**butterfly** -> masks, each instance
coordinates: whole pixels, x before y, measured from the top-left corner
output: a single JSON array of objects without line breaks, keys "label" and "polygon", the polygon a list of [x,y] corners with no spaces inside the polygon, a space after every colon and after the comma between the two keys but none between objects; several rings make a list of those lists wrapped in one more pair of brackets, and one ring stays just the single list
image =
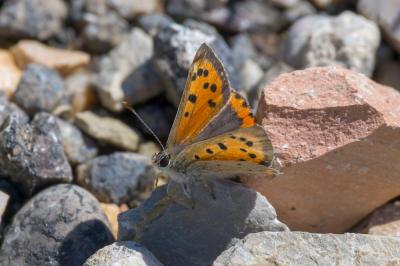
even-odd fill
[{"label": "butterfly", "polygon": [[249,106],[244,98],[237,92],[231,88],[226,72],[221,62],[212,49],[204,42],[197,51],[191,65],[182,98],[165,148],[153,157],[153,161],[158,167],[163,175],[182,185],[183,190],[187,197],[191,198],[190,185],[195,179],[206,182],[211,178],[230,178],[240,176],[260,176],[273,177],[276,172],[271,166],[274,157],[272,145],[264,130],[257,124]]}]

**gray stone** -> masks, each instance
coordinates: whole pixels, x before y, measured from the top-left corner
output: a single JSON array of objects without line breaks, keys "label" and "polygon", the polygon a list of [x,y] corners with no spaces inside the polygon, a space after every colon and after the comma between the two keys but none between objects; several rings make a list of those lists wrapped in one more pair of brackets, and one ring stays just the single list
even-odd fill
[{"label": "gray stone", "polygon": [[400,18],[400,1],[398,0],[383,1],[365,0],[358,0],[357,11],[376,22],[382,29],[384,33],[383,37],[385,38],[398,53],[400,53],[400,25],[398,22]]},{"label": "gray stone", "polygon": [[18,212],[14,217],[11,225],[6,232],[4,240],[0,250],[0,260],[7,265],[82,265],[88,257],[100,248],[114,241],[107,219],[98,202],[90,193],[75,185],[61,184],[43,190],[28,201]]},{"label": "gray stone", "polygon": [[246,59],[248,60],[245,60],[240,69],[239,76],[242,82],[243,86],[243,90],[248,93],[257,84],[258,84],[264,73],[261,67],[255,61],[251,59]]},{"label": "gray stone", "polygon": [[398,60],[394,60],[390,59],[388,60],[381,63],[383,64],[377,64],[377,68],[374,76],[374,80],[379,83],[385,85],[392,87],[400,91],[400,61]]},{"label": "gray stone", "polygon": [[62,139],[65,153],[70,163],[74,165],[87,161],[93,158],[98,154],[98,150],[94,142],[88,137],[83,134],[75,125],[64,120],[58,118],[57,121],[58,126],[60,129]]},{"label": "gray stone", "polygon": [[23,121],[17,113],[12,113],[0,128],[0,164],[1,172],[11,180],[20,184],[22,190],[27,194],[31,194],[37,189],[51,184],[63,182],[71,182],[73,178],[71,168],[65,155],[64,152],[60,130],[56,122],[56,118],[46,113],[38,113],[34,118],[30,125]]},{"label": "gray stone", "polygon": [[144,1],[140,0],[128,0],[130,1],[122,0],[108,0],[107,3],[110,7],[116,10],[120,15],[126,19],[131,20],[135,18],[140,15],[147,14],[154,12],[159,5],[161,4],[159,0],[148,0]]},{"label": "gray stone", "polygon": [[316,8],[309,2],[303,0],[298,2],[286,10],[284,11],[283,15],[286,20],[291,24],[292,24],[297,20],[302,17],[310,15],[317,13],[317,12]]},{"label": "gray stone", "polygon": [[297,69],[315,66],[338,65],[363,73],[369,76],[372,74],[375,64],[375,54],[380,42],[380,35],[379,30],[375,23],[349,11],[346,11],[338,16],[332,17],[325,15],[313,15],[304,17],[297,21],[289,30],[287,38],[284,44],[282,53],[285,61],[292,66]]},{"label": "gray stone", "polygon": [[93,53],[103,53],[107,52],[112,48],[119,44],[123,40],[124,36],[128,33],[129,25],[126,21],[113,11],[107,11],[104,15],[98,16],[93,14],[87,13],[84,17],[86,24],[82,31],[82,38],[84,46],[86,49]]},{"label": "gray stone", "polygon": [[117,152],[110,155],[100,156],[84,164],[78,166],[77,171],[77,179],[78,183],[85,187],[95,195],[100,201],[110,203],[120,204],[129,202],[139,195],[138,190],[151,186],[155,177],[155,172],[151,162],[150,157],[134,153],[122,152]]},{"label": "gray stone", "polygon": [[168,184],[168,193],[166,186],[160,187],[154,191],[150,198],[137,208],[129,210],[119,215],[119,240],[133,240],[143,245],[148,249],[165,265],[210,265],[220,253],[241,238],[252,232],[269,231],[283,231],[288,230],[287,226],[278,221],[274,209],[265,198],[253,190],[232,182],[224,181],[211,181],[214,189],[215,201],[211,196],[208,190],[200,183],[192,187],[192,194],[193,208],[187,206],[187,202],[180,187],[173,183]]},{"label": "gray stone", "polygon": [[0,127],[7,118],[11,113],[18,113],[18,114],[22,122],[28,123],[29,119],[28,115],[21,109],[16,105],[13,103],[8,101],[7,97],[2,93],[0,91]]},{"label": "gray stone", "polygon": [[161,28],[165,27],[169,24],[170,24],[174,22],[172,18],[171,18],[165,14],[161,13],[156,13],[152,14],[146,15],[139,17],[137,22],[140,27],[147,32],[150,36],[154,36],[158,33]]},{"label": "gray stone", "polygon": [[31,63],[33,64],[28,64],[23,74],[14,96],[16,103],[31,115],[43,111],[50,112],[60,104],[65,97],[64,84],[62,79],[57,72],[45,66]]},{"label": "gray stone", "polygon": [[164,92],[164,87],[162,83],[161,79],[151,63],[148,61],[134,70],[122,83],[122,89],[125,97],[125,101],[132,105],[143,103],[159,95]]},{"label": "gray stone", "polygon": [[33,38],[41,40],[46,40],[53,36],[61,30],[63,22],[67,14],[67,7],[63,0],[54,0],[50,1],[46,0],[6,0],[0,11],[0,37],[11,38]]},{"label": "gray stone", "polygon": [[314,234],[302,232],[261,232],[249,235],[221,254],[214,262],[212,266],[251,266],[278,265],[396,265],[400,264],[400,238],[388,237],[371,236],[359,234]]},{"label": "gray stone", "polygon": [[131,151],[136,151],[138,147],[139,143],[140,137],[136,131],[132,128],[125,124],[119,120],[111,117],[101,117],[90,111],[81,112],[76,115],[75,120],[75,124],[82,130],[87,134],[102,143],[111,145]]},{"label": "gray stone", "polygon": [[[167,97],[176,107],[179,103],[181,95],[184,89],[189,69],[194,57],[195,53],[202,43],[206,43],[212,47],[225,66],[229,76],[232,86],[239,89],[237,78],[236,69],[233,63],[233,59],[231,51],[225,41],[217,34],[216,30],[209,27],[207,29],[207,34],[197,29],[193,29],[178,24],[172,23],[161,29],[159,33],[155,36],[154,43],[154,62],[167,90]],[[196,27],[192,21],[190,27]],[[202,28],[204,30],[204,24]]]},{"label": "gray stone", "polygon": [[101,59],[98,66],[98,71],[93,80],[99,94],[102,105],[112,111],[121,111],[123,108],[122,102],[125,98],[124,92],[122,88],[122,84],[127,77],[139,67],[150,59],[153,54],[153,42],[150,36],[148,35],[142,30],[138,28],[133,28],[131,32],[120,44],[110,51],[110,53]]},{"label": "gray stone", "polygon": [[240,68],[241,68],[245,61],[249,59],[256,59],[258,56],[256,49],[253,44],[251,39],[248,34],[242,33],[236,35],[229,40],[229,43],[231,47],[233,58],[234,64]]},{"label": "gray stone", "polygon": [[3,238],[4,229],[10,222],[15,213],[21,208],[22,204],[26,199],[22,196],[18,189],[16,185],[13,184],[4,178],[0,176],[0,243],[2,242]]},{"label": "gray stone", "polygon": [[103,248],[99,250],[88,259],[84,264],[84,266],[107,266],[111,265],[116,266],[129,266],[133,265],[138,266],[160,266],[164,265],[157,260],[152,253],[142,246],[134,242],[130,241],[123,241],[119,242],[116,242]]}]

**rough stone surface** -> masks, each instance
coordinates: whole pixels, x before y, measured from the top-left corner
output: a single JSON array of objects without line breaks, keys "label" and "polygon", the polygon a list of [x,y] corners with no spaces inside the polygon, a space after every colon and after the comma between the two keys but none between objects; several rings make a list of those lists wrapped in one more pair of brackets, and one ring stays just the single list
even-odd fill
[{"label": "rough stone surface", "polygon": [[64,84],[62,79],[56,71],[42,65],[36,64],[29,64],[26,68],[14,96],[15,102],[31,115],[41,111],[50,112],[60,104],[65,97]]},{"label": "rough stone surface", "polygon": [[11,225],[6,232],[4,240],[0,250],[0,261],[8,265],[82,265],[86,259],[100,248],[114,241],[105,216],[98,202],[90,193],[75,185],[63,184],[51,187],[41,192],[27,202],[14,217]]},{"label": "rough stone surface", "polygon": [[11,113],[17,113],[23,123],[28,123],[29,119],[28,115],[16,105],[13,103],[8,101],[7,97],[2,93],[0,91],[0,127],[7,118]]},{"label": "rough stone surface", "polygon": [[223,252],[216,260],[212,266],[251,266],[278,265],[395,265],[400,264],[400,239],[392,237],[384,237],[355,234],[344,234],[340,235],[330,234],[313,234],[301,232],[261,232],[248,235],[244,240],[238,242],[232,247]]},{"label": "rough stone surface", "polygon": [[122,0],[108,0],[108,5],[113,8],[123,17],[129,20],[133,19],[139,15],[147,14],[151,13],[156,10],[157,6],[160,4],[160,0],[149,0],[145,1],[139,0],[128,0],[130,1]]},{"label": "rough stone surface", "polygon": [[375,23],[364,18],[349,11],[347,11],[335,17],[324,15],[313,15],[302,18],[292,25],[289,30],[287,38],[283,46],[282,53],[286,62],[295,68],[304,68],[312,66],[317,66],[338,65],[369,75],[373,73],[375,62],[375,54],[380,42],[380,35],[379,30]]},{"label": "rough stone surface", "polygon": [[134,153],[121,152],[117,152],[109,155],[100,156],[86,163],[79,166],[77,170],[77,178],[78,182],[94,194],[99,199],[103,202],[114,203],[118,204],[127,203],[137,195],[137,188],[153,183],[152,182],[155,176],[154,170],[149,157]]},{"label": "rough stone surface", "polygon": [[206,29],[207,32],[198,29],[194,29],[187,26],[171,23],[162,28],[159,33],[155,36],[154,45],[154,62],[162,78],[167,91],[167,96],[170,101],[176,105],[178,105],[185,86],[189,68],[193,60],[195,53],[202,43],[206,43],[212,47],[224,64],[229,75],[232,87],[239,88],[237,78],[235,66],[234,67],[232,54],[228,46],[222,38],[212,27]]},{"label": "rough stone surface", "polygon": [[48,39],[61,30],[63,22],[67,14],[67,5],[61,0],[48,1],[46,0],[6,0],[0,11],[0,36],[8,38],[34,38],[42,40]]},{"label": "rough stone surface", "polygon": [[130,241],[122,241],[120,242],[116,242],[103,248],[99,250],[88,259],[84,264],[84,266],[107,266],[111,265],[116,266],[128,266],[132,265],[139,266],[163,266],[152,253],[142,246],[134,242]]},{"label": "rough stone surface", "polygon": [[397,50],[398,53],[400,53],[400,26],[398,22],[400,18],[400,1],[398,0],[383,1],[365,0],[359,0],[357,6],[357,11],[376,22],[382,29],[384,33],[383,37],[390,43],[393,48]]},{"label": "rough stone surface", "polygon": [[172,18],[163,13],[154,13],[148,15],[140,16],[137,21],[138,25],[148,33],[152,37],[156,35],[160,30],[162,28],[167,27],[165,26],[174,22]]},{"label": "rough stone surface", "polygon": [[100,61],[97,74],[94,81],[98,91],[102,105],[113,111],[121,111],[123,107],[121,102],[125,99],[125,97],[122,85],[126,78],[152,57],[153,53],[153,42],[150,36],[140,29],[138,28],[133,28],[131,32],[120,44],[110,51],[108,55],[103,57]]},{"label": "rough stone surface", "polygon": [[103,53],[107,52],[121,42],[126,34],[128,33],[129,25],[126,21],[113,11],[110,10],[99,16],[91,14],[85,14],[85,20],[86,24],[82,32],[82,36],[83,42],[84,47],[91,52],[96,53]]},{"label": "rough stone surface", "polygon": [[75,113],[84,111],[93,107],[97,104],[98,100],[94,90],[91,85],[91,74],[86,71],[77,71],[65,78],[64,82],[65,86],[65,92],[71,104],[71,112],[75,114]]},{"label": "rough stone surface", "polygon": [[71,182],[73,178],[71,168],[65,155],[62,143],[61,134],[55,117],[45,113],[38,113],[33,119],[30,125],[25,122],[17,113],[12,113],[0,128],[0,171],[6,176],[13,181],[20,184],[21,189],[27,194],[32,194],[36,189],[41,188],[50,184],[65,182]]},{"label": "rough stone surface", "polygon": [[0,91],[4,92],[7,96],[11,96],[15,91],[22,75],[22,71],[18,68],[11,53],[7,50],[0,49]]},{"label": "rough stone surface", "polygon": [[90,138],[86,136],[73,124],[66,121],[62,119],[58,118],[57,123],[60,130],[63,144],[65,153],[69,161],[73,165],[83,163],[88,160],[93,158],[98,154],[98,150],[94,142]]},{"label": "rough stone surface", "polygon": [[193,204],[186,205],[180,186],[173,183],[169,184],[168,193],[165,185],[154,191],[151,197],[136,209],[132,209],[119,215],[119,240],[133,240],[143,245],[148,249],[165,265],[210,265],[219,254],[234,242],[252,232],[269,231],[283,231],[288,230],[286,226],[277,220],[275,211],[265,198],[253,190],[232,182],[224,181],[213,181],[214,192],[216,200],[212,198],[208,190],[201,184],[192,187],[192,194]]},{"label": "rough stone surface", "polygon": [[108,117],[103,117],[99,116],[94,113],[89,111],[87,111],[76,114],[75,124],[82,130],[87,134],[100,142],[113,145],[117,147],[125,149],[130,151],[134,151],[138,149],[139,141],[140,137],[137,132],[119,120],[114,118]]},{"label": "rough stone surface", "polygon": [[361,74],[335,67],[323,67],[304,70],[281,75],[265,88],[261,97],[256,117],[271,139],[275,152],[276,161],[284,173],[269,181],[254,178],[242,181],[266,196],[276,209],[279,217],[293,230],[316,232],[328,232],[339,233],[348,229],[372,211],[400,194],[400,144],[398,140],[400,136],[400,94],[392,88],[377,84]]},{"label": "rough stone surface", "polygon": [[396,200],[381,207],[376,210],[352,230],[354,232],[366,233],[374,235],[378,235],[395,236],[400,237],[400,200]]},{"label": "rough stone surface", "polygon": [[80,51],[65,50],[47,46],[37,41],[31,40],[23,40],[14,45],[11,49],[12,53],[19,67],[23,70],[29,63],[35,63],[43,65],[57,70],[63,74],[68,74],[77,69],[85,66],[90,62],[90,57],[87,53]]}]

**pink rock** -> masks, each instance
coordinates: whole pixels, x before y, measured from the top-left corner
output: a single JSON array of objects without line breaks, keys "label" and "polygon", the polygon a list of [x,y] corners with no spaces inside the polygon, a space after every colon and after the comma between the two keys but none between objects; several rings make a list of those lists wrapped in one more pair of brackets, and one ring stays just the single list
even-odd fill
[{"label": "pink rock", "polygon": [[318,67],[281,75],[264,90],[259,103],[257,114],[258,120],[272,140],[276,155],[276,161],[281,167],[283,173],[272,180],[257,178],[242,180],[248,185],[256,189],[268,198],[277,211],[279,218],[293,230],[340,233],[348,229],[381,205],[400,194],[400,94],[392,88],[377,84],[363,75],[337,67]]}]

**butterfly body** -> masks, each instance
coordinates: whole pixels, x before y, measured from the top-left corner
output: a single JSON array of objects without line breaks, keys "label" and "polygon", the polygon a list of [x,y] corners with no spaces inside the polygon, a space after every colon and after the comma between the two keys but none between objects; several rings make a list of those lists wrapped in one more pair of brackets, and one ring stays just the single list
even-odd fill
[{"label": "butterfly body", "polygon": [[210,178],[228,178],[238,176],[258,176],[273,177],[275,172],[270,166],[273,159],[273,152],[271,142],[262,128],[256,124],[255,120],[247,103],[243,97],[231,88],[225,71],[220,61],[209,46],[203,43],[197,52],[190,68],[186,85],[176,117],[167,142],[167,147],[152,159],[164,175],[183,185],[184,191],[190,195],[188,184],[195,180],[206,181]]}]

